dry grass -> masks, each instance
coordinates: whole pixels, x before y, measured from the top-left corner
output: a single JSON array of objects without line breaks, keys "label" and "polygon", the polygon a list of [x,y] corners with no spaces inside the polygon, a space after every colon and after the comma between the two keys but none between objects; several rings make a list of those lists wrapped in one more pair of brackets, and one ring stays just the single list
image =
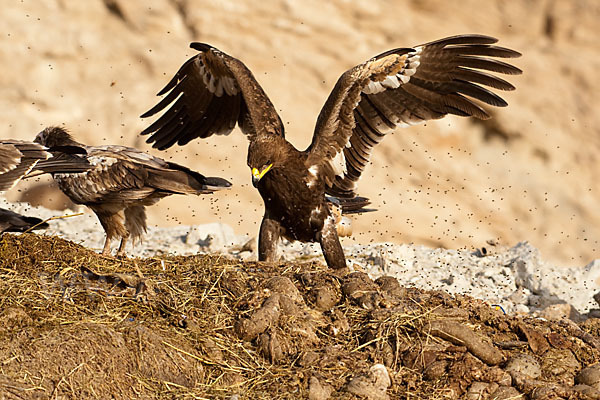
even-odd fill
[{"label": "dry grass", "polygon": [[[385,363],[393,383],[387,392],[390,396],[406,398],[444,398],[451,394],[463,393],[473,379],[473,365],[484,370],[488,367],[469,354],[464,347],[453,345],[430,334],[430,321],[441,319],[463,322],[487,341],[518,340],[516,322],[478,301],[465,297],[455,298],[444,293],[398,288],[389,292],[369,281],[370,288],[348,289],[349,276],[336,276],[317,263],[276,265],[241,263],[219,256],[205,255],[122,260],[103,257],[78,245],[57,238],[25,234],[20,236],[4,235],[0,239],[0,394],[6,398],[179,398],[183,399],[228,398],[235,394],[244,399],[308,398],[308,380],[313,376],[334,389],[333,398],[354,398],[343,389],[353,376],[366,371],[375,363]],[[237,320],[250,319],[276,289],[266,289],[270,278],[288,278],[301,294],[301,300],[269,325],[264,337],[250,341],[242,341],[234,328]],[[332,308],[323,312],[314,309],[314,294],[326,282],[340,297]],[[446,363],[445,374],[429,377],[427,370],[431,363],[440,360]],[[598,360],[598,351],[578,343],[589,364]],[[273,337],[281,350],[276,358],[273,351]],[[271,350],[259,344],[266,336]],[[552,327],[556,331],[567,334],[565,329]]]}]

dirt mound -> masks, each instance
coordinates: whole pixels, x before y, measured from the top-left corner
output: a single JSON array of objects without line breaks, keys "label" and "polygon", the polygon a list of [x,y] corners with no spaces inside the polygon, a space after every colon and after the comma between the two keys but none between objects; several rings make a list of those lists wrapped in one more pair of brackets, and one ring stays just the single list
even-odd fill
[{"label": "dirt mound", "polygon": [[393,278],[383,277],[373,281],[361,272],[331,271],[316,263],[291,263],[279,265],[234,261],[214,256],[169,257],[121,260],[105,258],[75,244],[59,239],[28,234],[20,236],[4,235],[0,240],[0,398],[305,398],[314,399],[339,398],[442,398],[497,399],[520,398],[600,398],[600,324],[595,318],[578,325],[567,320],[551,321],[505,315],[499,310],[469,297],[402,287]]}]

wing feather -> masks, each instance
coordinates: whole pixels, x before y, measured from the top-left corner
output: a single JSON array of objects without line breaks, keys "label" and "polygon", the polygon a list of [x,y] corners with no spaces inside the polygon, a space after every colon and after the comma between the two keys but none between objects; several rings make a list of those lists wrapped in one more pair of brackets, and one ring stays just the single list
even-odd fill
[{"label": "wing feather", "polygon": [[7,139],[0,141],[0,191],[10,190],[21,178],[32,170],[40,160],[45,160],[52,156],[47,152],[45,147],[36,143],[18,140]]},{"label": "wing feather", "polygon": [[311,145],[307,149],[307,167],[318,166],[324,175],[327,194],[342,197],[353,197],[357,181],[369,161],[373,147],[398,126],[407,126],[443,117],[448,114],[486,119],[491,117],[480,103],[502,108],[507,105],[504,99],[486,87],[504,91],[515,90],[513,85],[493,73],[510,75],[521,74],[520,69],[496,58],[515,58],[521,56],[517,51],[493,45],[498,41],[492,37],[481,35],[457,35],[410,48],[400,48],[387,51],[345,72],[338,81],[318,117]]},{"label": "wing feather", "polygon": [[191,47],[200,52],[186,61],[158,95],[167,95],[153,107],[141,116],[145,118],[164,111],[160,117],[140,133],[149,136],[147,142],[162,150],[170,147],[175,144],[184,145],[196,138],[204,138],[214,135],[228,135],[235,127],[237,123],[250,140],[257,134],[267,133],[284,136],[284,127],[273,105],[248,68],[240,61],[207,44],[201,43],[191,43]]}]

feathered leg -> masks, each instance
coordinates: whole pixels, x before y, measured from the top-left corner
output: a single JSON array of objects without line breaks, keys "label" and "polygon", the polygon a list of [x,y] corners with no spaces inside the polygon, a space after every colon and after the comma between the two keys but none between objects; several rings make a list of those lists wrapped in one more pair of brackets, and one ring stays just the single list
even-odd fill
[{"label": "feathered leg", "polygon": [[260,229],[258,248],[258,257],[259,261],[263,261],[272,262],[277,260],[277,245],[282,232],[281,225],[275,220],[270,218],[268,214],[265,214],[262,221]]},{"label": "feathered leg", "polygon": [[[125,248],[129,238],[131,237],[134,244],[141,239],[147,228],[145,209],[144,205],[136,205],[128,207],[124,210],[125,220],[125,227],[127,231],[127,234],[123,236],[116,256],[122,257],[125,256]],[[159,199],[153,200],[148,200],[147,198],[149,204],[155,203]]]},{"label": "feathered leg", "polygon": [[325,220],[322,230],[317,234],[317,238],[320,244],[327,264],[330,268],[337,269],[346,268],[346,262],[342,247],[340,243],[334,217],[330,215]]},{"label": "feathered leg", "polygon": [[92,209],[96,214],[105,231],[106,237],[103,249],[101,254],[105,256],[110,256],[110,246],[112,238],[117,237],[124,237],[129,235],[124,225],[124,215],[122,211],[116,213],[106,212],[92,208]]},{"label": "feathered leg", "polygon": [[105,240],[105,241],[101,255],[106,256],[110,256],[110,248],[111,238],[107,233]]},{"label": "feathered leg", "polygon": [[117,257],[121,257],[125,256],[125,249],[129,236],[123,236],[121,239],[121,240],[117,253]]}]

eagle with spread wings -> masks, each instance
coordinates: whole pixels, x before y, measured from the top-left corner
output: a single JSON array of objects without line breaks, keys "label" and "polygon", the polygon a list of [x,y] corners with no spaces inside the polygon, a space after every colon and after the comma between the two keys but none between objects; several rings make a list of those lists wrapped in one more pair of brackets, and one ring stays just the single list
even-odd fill
[{"label": "eagle with spread wings", "polygon": [[488,88],[505,91],[514,89],[513,85],[495,74],[520,75],[521,69],[498,59],[519,57],[521,53],[495,45],[497,38],[481,35],[469,34],[449,37],[409,48],[397,48],[378,55],[342,74],[325,103],[318,117],[310,146],[304,151],[298,150],[284,138],[284,126],[275,108],[249,69],[239,60],[207,44],[193,42],[190,47],[200,52],[186,62],[158,95],[167,95],[141,117],[148,117],[166,109],[160,117],[141,132],[156,149],[166,149],[175,144],[184,145],[196,138],[229,134],[237,124],[250,141],[247,162],[252,172],[252,182],[263,198],[265,210],[259,233],[259,261],[276,261],[278,239],[283,237],[293,240],[320,243],[327,265],[333,268],[344,268],[346,263],[327,196],[351,200],[356,194],[357,182],[369,161],[374,147],[399,126],[403,127],[441,118],[448,114],[486,119],[491,118],[482,104],[500,107],[508,105],[504,100]]},{"label": "eagle with spread wings", "polygon": [[174,194],[207,194],[232,186],[227,180],[216,177],[206,177],[181,165],[158,158],[134,148],[116,145],[96,146],[88,146],[75,141],[67,131],[60,127],[48,127],[37,135],[34,141],[51,148],[65,148],[78,149],[78,155],[91,164],[92,168],[83,173],[56,173],[52,174],[60,189],[75,203],[86,205],[96,214],[106,234],[102,255],[109,255],[111,240],[116,237],[120,237],[121,241],[117,252],[117,256],[123,256],[128,239],[140,239],[147,228],[145,206],[153,205],[162,198]]}]

